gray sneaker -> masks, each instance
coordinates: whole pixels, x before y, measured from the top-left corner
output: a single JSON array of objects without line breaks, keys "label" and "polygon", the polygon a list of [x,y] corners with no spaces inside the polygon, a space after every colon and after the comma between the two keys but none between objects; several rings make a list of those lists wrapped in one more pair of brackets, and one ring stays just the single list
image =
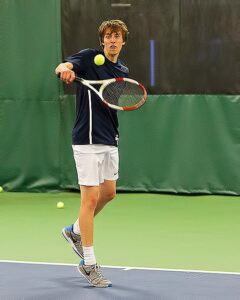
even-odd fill
[{"label": "gray sneaker", "polygon": [[62,229],[62,233],[65,239],[69,242],[73,249],[77,254],[79,256],[82,258],[83,258],[83,250],[82,246],[81,237],[80,235],[74,233],[73,230],[73,224]]},{"label": "gray sneaker", "polygon": [[96,264],[97,265],[92,265],[90,266],[84,265],[83,260],[82,260],[79,265],[78,267],[78,271],[85,277],[92,286],[102,288],[111,287],[112,285],[111,281],[110,281],[104,277],[100,270],[100,267]]}]

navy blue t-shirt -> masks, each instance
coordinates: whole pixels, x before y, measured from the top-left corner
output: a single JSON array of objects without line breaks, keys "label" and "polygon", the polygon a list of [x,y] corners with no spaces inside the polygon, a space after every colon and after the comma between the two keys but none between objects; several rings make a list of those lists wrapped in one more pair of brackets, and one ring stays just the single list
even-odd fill
[{"label": "navy blue t-shirt", "polygon": [[[117,146],[119,136],[118,129],[118,124],[117,111],[107,107],[104,104],[95,93],[85,86],[80,83],[77,83],[76,100],[76,118],[72,134],[72,141],[73,145],[96,144],[100,144]],[[104,52],[94,49],[85,49],[73,55],[64,60],[73,64],[73,70],[76,74],[78,76],[87,80],[101,80],[119,77],[128,77],[128,68],[119,60],[115,63],[112,62],[105,57],[105,63],[98,67],[94,62],[94,57],[98,54],[104,55]]]}]

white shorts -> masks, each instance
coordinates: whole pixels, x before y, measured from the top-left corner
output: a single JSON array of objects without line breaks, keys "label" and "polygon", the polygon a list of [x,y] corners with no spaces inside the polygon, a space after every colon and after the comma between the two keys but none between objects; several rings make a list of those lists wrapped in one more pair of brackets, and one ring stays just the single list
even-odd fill
[{"label": "white shorts", "polygon": [[113,146],[93,144],[91,145],[74,145],[72,146],[78,177],[78,181],[79,185],[94,186],[98,186],[106,180],[118,180],[119,162],[118,147]]}]

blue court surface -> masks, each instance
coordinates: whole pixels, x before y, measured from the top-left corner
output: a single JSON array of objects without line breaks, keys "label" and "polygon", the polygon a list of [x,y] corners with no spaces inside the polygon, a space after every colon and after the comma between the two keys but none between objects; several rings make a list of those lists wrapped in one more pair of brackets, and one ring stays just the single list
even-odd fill
[{"label": "blue court surface", "polygon": [[42,263],[0,261],[0,300],[6,300],[55,299],[64,299],[68,300],[75,299],[93,300],[110,299],[134,299],[139,300],[143,299],[178,300],[198,300],[202,299],[207,300],[240,300],[240,273],[225,273],[194,271],[152,269],[121,267],[102,267],[103,273],[112,281],[113,285],[111,288],[96,288],[89,286],[88,282],[82,277],[77,270],[76,265],[69,265]]}]

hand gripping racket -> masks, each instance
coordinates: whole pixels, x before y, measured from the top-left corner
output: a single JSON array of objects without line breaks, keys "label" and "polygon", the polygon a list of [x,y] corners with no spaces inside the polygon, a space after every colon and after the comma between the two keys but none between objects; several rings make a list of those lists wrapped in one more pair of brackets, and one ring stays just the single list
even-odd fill
[{"label": "hand gripping racket", "polygon": [[[114,78],[105,80],[97,81],[86,80],[78,77],[76,77],[74,81],[79,82],[86,86],[96,93],[99,97],[104,103],[104,104],[113,109],[117,110],[128,111],[135,110],[141,107],[145,103],[147,98],[147,94],[146,90],[143,85],[132,79],[126,78]],[[96,85],[100,86],[98,90],[92,85]]]}]

